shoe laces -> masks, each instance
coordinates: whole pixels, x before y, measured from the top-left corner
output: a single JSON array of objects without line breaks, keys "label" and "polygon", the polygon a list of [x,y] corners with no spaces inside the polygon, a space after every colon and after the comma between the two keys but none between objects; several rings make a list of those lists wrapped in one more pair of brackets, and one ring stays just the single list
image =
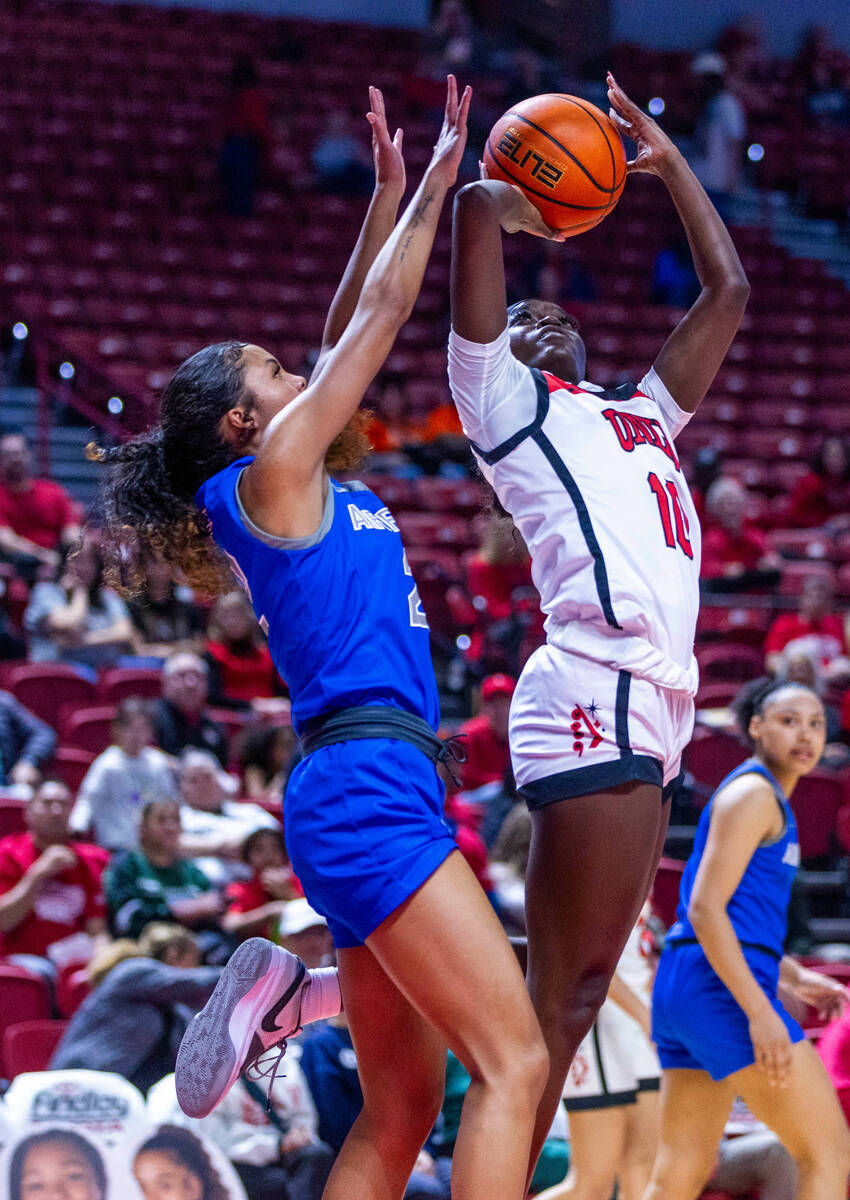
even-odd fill
[{"label": "shoe laces", "polygon": [[267,1091],[266,1111],[270,1112],[272,1108],[272,1093],[275,1081],[280,1073],[284,1078],[286,1074],[279,1071],[287,1050],[287,1039],[283,1038],[277,1042],[261,1051],[245,1068],[243,1072],[245,1078],[256,1084],[263,1080],[269,1080]]}]

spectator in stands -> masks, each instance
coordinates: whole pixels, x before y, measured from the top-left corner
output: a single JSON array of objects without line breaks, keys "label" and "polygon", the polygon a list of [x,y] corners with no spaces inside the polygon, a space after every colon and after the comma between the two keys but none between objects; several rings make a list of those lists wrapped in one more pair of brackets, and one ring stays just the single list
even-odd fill
[{"label": "spectator in stands", "polygon": [[521,936],[526,933],[525,912],[525,881],[531,842],[531,818],[525,804],[515,805],[506,818],[492,851],[490,869],[494,884],[498,911],[502,922],[509,934]]},{"label": "spectator in stands", "polygon": [[204,660],[195,654],[179,652],[169,657],[163,669],[162,695],[154,710],[154,726],[157,745],[167,754],[177,757],[188,747],[203,749],[213,754],[223,767],[227,758],[227,739],[224,729],[206,713],[208,693],[208,669]]},{"label": "spectator in stands", "polygon": [[458,767],[463,788],[467,790],[501,780],[510,762],[508,739],[508,720],[511,700],[517,681],[507,674],[499,673],[486,677],[481,684],[479,714],[463,723],[458,731],[467,758]]},{"label": "spectator in stands", "polygon": [[284,788],[290,772],[296,760],[297,748],[297,739],[291,724],[282,724],[256,726],[245,731],[241,741],[240,763],[245,797],[261,802],[282,802]]},{"label": "spectator in stands", "polygon": [[722,457],[719,450],[712,446],[703,446],[697,451],[692,460],[689,483],[691,495],[701,526],[706,526],[705,500],[708,492],[713,483],[720,478],[722,471]]},{"label": "spectator in stands", "polygon": [[194,594],[189,587],[176,584],[169,565],[160,557],[148,554],[144,555],[145,588],[143,593],[129,601],[128,606],[135,629],[137,655],[162,660],[181,650],[200,653],[203,648],[204,615],[194,602]]},{"label": "spectator in stands", "polygon": [[740,578],[748,583],[752,572],[776,570],[780,562],[778,556],[770,552],[764,535],[760,528],[746,517],[747,491],[736,479],[721,476],[711,487],[706,497],[706,513],[708,524],[704,534],[702,550],[702,578],[709,580]]},{"label": "spectator in stands", "polygon": [[243,591],[235,590],[218,597],[210,617],[204,656],[207,665],[210,700],[215,706],[249,708],[256,698],[270,698],[275,694],[277,677],[265,637],[260,628],[249,599]]},{"label": "spectator in stands", "polygon": [[513,593],[520,588],[533,588],[530,557],[525,543],[509,516],[492,509],[486,514],[479,548],[468,557],[466,565],[466,584],[475,606],[490,621],[500,621],[510,617],[513,609]]},{"label": "spectator in stands", "polygon": [[32,455],[24,434],[8,432],[0,436],[0,559],[13,563],[21,574],[32,579],[39,567],[57,568],[60,560],[60,550],[74,542],[79,534],[79,515],[73,502],[63,487],[53,480],[36,478],[32,474]]},{"label": "spectator in stands", "polygon": [[22,705],[8,692],[0,691],[0,786],[18,785],[32,787],[37,785],[41,778],[41,769],[53,754],[57,741],[56,733],[47,725]]},{"label": "spectator in stands", "polygon": [[51,1061],[50,1069],[81,1068],[119,1073],[145,1093],[152,1084],[174,1071],[178,1047],[192,1014],[207,1002],[220,976],[220,967],[200,966],[200,953],[193,934],[180,926],[160,923],[147,926],[138,943],[125,938],[112,943],[95,955],[87,970],[94,989],[77,1009]]},{"label": "spectator in stands", "polygon": [[443,77],[448,73],[462,73],[468,68],[473,52],[473,27],[471,18],[462,0],[443,0],[436,10],[426,41],[426,50],[437,65],[438,74]]},{"label": "spectator in stands", "polygon": [[230,96],[225,119],[225,133],[218,160],[219,175],[222,184],[226,211],[232,216],[249,217],[253,214],[255,195],[262,168],[268,156],[272,141],[268,101],[260,85],[256,68],[250,60],[244,59],[235,64],[230,77]]},{"label": "spectator in stands", "polygon": [[280,829],[280,823],[257,804],[232,799],[235,781],[221,770],[219,763],[209,752],[190,748],[184,752],[179,765],[179,780],[182,803],[181,818],[183,830],[180,845],[182,855],[198,859],[198,865],[215,885],[223,886],[237,878],[245,878],[251,873],[241,860],[241,848],[247,835],[258,828]]},{"label": "spectator in stands", "polygon": [[810,575],[803,580],[797,613],[782,614],[774,620],[768,631],[765,642],[765,666],[770,675],[782,673],[783,657],[795,652],[807,655],[812,661],[820,678],[824,680],[843,679],[850,674],[850,641],[847,616],[835,611],[835,597],[833,585],[825,575]]},{"label": "spectator in stands", "polygon": [[289,1056],[285,1071],[275,1076],[267,1091],[244,1075],[209,1115],[200,1120],[185,1117],[178,1105],[173,1078],[164,1079],[151,1094],[149,1102],[158,1119],[204,1134],[232,1161],[250,1200],[320,1200],[334,1159],[332,1150],[318,1140],[316,1112],[307,1083],[296,1058]]},{"label": "spectator in stands", "polygon": [[279,940],[281,945],[300,958],[308,969],[330,966],[334,960],[334,950],[333,941],[325,919],[311,907],[304,897],[297,897],[287,903],[281,915],[279,925]]},{"label": "spectator in stands", "polygon": [[323,193],[345,196],[365,196],[371,193],[373,182],[372,158],[366,147],[353,131],[348,114],[336,106],[329,110],[325,127],[312,152],[312,163],[315,174],[315,188]]},{"label": "spectator in stands", "polygon": [[368,437],[378,461],[374,458],[369,462],[378,469],[408,466],[406,450],[410,443],[418,440],[418,430],[409,418],[404,389],[405,377],[403,373],[394,371],[384,371],[381,375],[373,414],[368,427]]},{"label": "spectator in stands", "polygon": [[746,116],[740,102],[726,83],[726,65],[722,56],[713,51],[700,54],[693,62],[691,69],[701,88],[700,106],[693,140],[694,144],[689,160],[693,170],[718,208],[727,206],[729,199],[740,190],[743,161],[743,144],[747,131]]},{"label": "spectator in stands", "polygon": [[0,954],[33,969],[50,981],[56,976],[48,957],[50,948],[62,940],[83,932],[98,942],[106,937],[106,910],[101,879],[110,855],[100,846],[72,840],[70,816],[74,801],[71,790],[61,781],[47,780],[39,784],[25,810],[27,831],[0,838]]},{"label": "spectator in stands", "polygon": [[830,435],[824,439],[812,459],[810,471],[799,479],[793,487],[787,506],[776,522],[787,528],[815,528],[832,523],[846,524],[850,515],[850,446],[844,437]]},{"label": "spectator in stands", "polygon": [[661,248],[656,255],[653,269],[652,302],[681,308],[690,308],[700,293],[700,284],[695,271],[689,245],[685,236],[680,236]]},{"label": "spectator in stands", "polygon": [[223,929],[241,940],[250,936],[261,936],[275,941],[281,915],[288,902],[304,894],[291,868],[282,831],[260,828],[247,836],[242,846],[241,857],[252,873],[250,879],[233,881],[226,890],[227,909],[221,920]]},{"label": "spectator in stands", "polygon": [[181,826],[180,807],[176,800],[151,800],[142,808],[139,832],[139,847],[111,863],[104,876],[105,895],[112,928],[116,936],[138,938],[146,926],[157,921],[174,922],[213,935],[199,940],[206,961],[212,961],[209,952],[212,948],[232,947],[225,938],[218,920],[224,908],[224,898],[194,862],[180,855]]},{"label": "spectator in stands", "polygon": [[87,530],[75,549],[67,555],[56,581],[41,581],[33,588],[24,618],[24,624],[30,635],[30,659],[34,662],[61,662],[96,668],[113,666],[121,656],[133,652],[134,632],[126,605],[116,592],[104,584],[102,560],[97,533]]},{"label": "spectator in stands", "polygon": [[850,122],[850,90],[848,82],[846,57],[832,47],[828,28],[822,25],[812,25],[806,30],[794,62],[794,73],[796,80],[803,90],[806,111],[815,122],[825,125],[844,127]]},{"label": "spectator in stands", "polygon": [[91,829],[95,842],[113,852],[133,850],[138,846],[139,818],[144,805],[152,800],[177,796],[175,773],[166,755],[151,745],[154,731],[150,704],[138,698],[127,698],[119,703],[112,724],[112,744],[93,762],[81,784],[72,816],[72,828],[81,832]]}]

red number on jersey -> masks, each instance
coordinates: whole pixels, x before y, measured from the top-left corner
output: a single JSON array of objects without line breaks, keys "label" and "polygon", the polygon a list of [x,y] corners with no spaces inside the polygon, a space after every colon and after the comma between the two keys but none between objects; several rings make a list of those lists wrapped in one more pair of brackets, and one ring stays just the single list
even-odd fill
[{"label": "red number on jersey", "polygon": [[666,545],[670,548],[675,548],[677,544],[689,559],[693,559],[693,549],[689,539],[689,525],[679,495],[675,481],[668,479],[665,484],[654,472],[650,472],[647,478],[650,487],[656,497]]}]

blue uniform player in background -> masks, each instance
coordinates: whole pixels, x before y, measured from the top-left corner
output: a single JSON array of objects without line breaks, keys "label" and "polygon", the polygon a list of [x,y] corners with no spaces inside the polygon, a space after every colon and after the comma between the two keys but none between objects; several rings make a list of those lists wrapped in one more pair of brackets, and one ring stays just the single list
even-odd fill
[{"label": "blue uniform player in background", "polygon": [[795,1159],[799,1173],[798,1197],[808,1200],[845,1200],[850,1166],[850,1136],[833,1089],[818,1056],[777,996],[778,983],[825,1014],[837,1016],[848,999],[845,987],[783,955],[790,890],[800,859],[795,818],[788,799],[800,778],[816,767],[825,743],[825,717],[820,698],[805,686],[783,682],[764,684],[743,701],[738,714],[755,754],[726,777],[701,815],[691,856],[683,874],[677,918],[668,933],[653,991],[652,1030],[662,1067],[660,1140],[653,1175],[644,1200],[695,1200],[712,1173],[722,1132],[736,1096],[741,1096],[753,1113],[774,1131]]},{"label": "blue uniform player in background", "polygon": [[334,477],[357,462],[365,446],[357,407],[413,307],[431,250],[441,208],[464,151],[469,98],[449,76],[445,121],[425,175],[398,224],[393,226],[405,183],[400,131],[390,140],[380,91],[370,91],[376,187],[357,245],[330,310],[321,352],[309,386],[259,346],[235,342],[207,347],[180,366],[163,394],[160,427],[126,446],[94,454],[115,467],[104,494],[105,553],[131,586],[146,547],[160,552],[203,591],[222,586],[226,558],[266,628],[275,665],[289,684],[303,760],[289,779],[285,803],[287,846],[310,903],[326,916],[338,947],[339,979],[331,968],[307,972],[300,960],[269,942],[252,938],[237,948],[208,1004],[189,1026],[177,1059],[176,1084],[181,1106],[192,1117],[208,1113],[243,1071],[277,1048],[304,1023],[340,1011],[340,987],[362,1082],[364,1105],[335,1162],[324,1200],[399,1200],[442,1103],[447,1045],[472,1075],[454,1157],[454,1194],[466,1200],[522,1200],[535,1112],[549,1063],[517,961],[494,913],[442,818],[443,789],[434,764],[446,753],[435,732],[439,716],[426,624],[395,523],[376,495]]}]

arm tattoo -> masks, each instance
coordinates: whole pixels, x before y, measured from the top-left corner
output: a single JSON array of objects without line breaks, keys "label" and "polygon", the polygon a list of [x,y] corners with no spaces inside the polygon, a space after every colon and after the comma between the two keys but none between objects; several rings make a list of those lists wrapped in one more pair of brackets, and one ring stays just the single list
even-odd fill
[{"label": "arm tattoo", "polygon": [[424,221],[427,210],[433,199],[433,193],[424,196],[422,202],[415,208],[410,231],[402,243],[400,257],[399,261],[403,261],[416,229]]}]

